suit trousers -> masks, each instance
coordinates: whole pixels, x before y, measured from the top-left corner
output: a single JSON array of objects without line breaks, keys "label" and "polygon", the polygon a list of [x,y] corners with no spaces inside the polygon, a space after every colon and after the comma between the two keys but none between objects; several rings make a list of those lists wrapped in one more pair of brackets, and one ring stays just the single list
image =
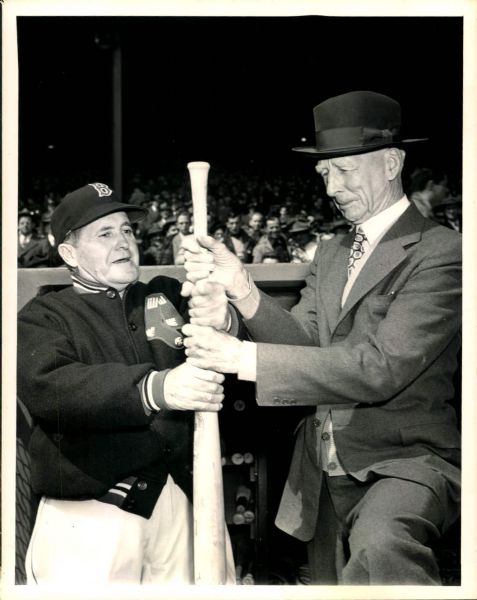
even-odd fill
[{"label": "suit trousers", "polygon": [[440,536],[445,517],[445,509],[439,498],[430,488],[412,481],[390,477],[363,483],[348,475],[331,477],[323,471],[323,483],[320,497],[319,514],[315,536],[307,545],[310,567],[311,583],[325,585],[441,585],[438,566],[431,546]]}]

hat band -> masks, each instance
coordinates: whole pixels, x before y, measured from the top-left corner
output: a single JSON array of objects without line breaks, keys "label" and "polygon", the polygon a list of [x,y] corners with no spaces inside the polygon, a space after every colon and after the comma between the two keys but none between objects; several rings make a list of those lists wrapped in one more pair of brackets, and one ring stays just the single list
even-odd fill
[{"label": "hat band", "polygon": [[379,129],[363,127],[345,127],[343,128],[334,128],[316,132],[316,142],[318,151],[330,149],[364,147],[368,145],[388,144],[398,141],[399,128],[387,129]]}]

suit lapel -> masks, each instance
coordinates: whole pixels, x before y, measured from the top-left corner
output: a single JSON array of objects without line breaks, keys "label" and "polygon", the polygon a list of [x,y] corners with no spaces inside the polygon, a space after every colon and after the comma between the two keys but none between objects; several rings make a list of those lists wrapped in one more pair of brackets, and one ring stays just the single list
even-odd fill
[{"label": "suit lapel", "polygon": [[384,236],[367,261],[351,289],[345,304],[340,311],[336,321],[336,326],[346,316],[356,303],[368,293],[407,257],[405,247],[420,240],[424,218],[412,204],[403,214]]},{"label": "suit lapel", "polygon": [[335,251],[330,257],[326,265],[323,269],[323,273],[320,277],[319,290],[328,320],[331,333],[335,329],[341,309],[341,299],[343,291],[347,278],[347,265],[350,248],[354,235],[352,232],[342,237],[340,241],[335,247]]}]

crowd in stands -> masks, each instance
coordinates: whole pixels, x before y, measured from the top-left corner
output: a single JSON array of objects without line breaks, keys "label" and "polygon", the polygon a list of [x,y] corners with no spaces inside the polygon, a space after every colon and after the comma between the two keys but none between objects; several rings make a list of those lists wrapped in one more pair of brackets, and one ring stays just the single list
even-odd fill
[{"label": "crowd in stands", "polygon": [[[209,175],[208,190],[208,229],[210,234],[222,241],[245,263],[310,262],[321,240],[350,231],[349,227],[326,194],[320,178],[316,176],[305,178],[293,175],[277,177],[214,172]],[[187,173],[173,174],[166,176],[146,177],[140,174],[134,175],[122,196],[124,201],[147,208],[148,213],[145,219],[137,224],[135,233],[139,244],[142,265],[181,265],[184,261],[181,246],[182,237],[193,232],[193,220],[190,184]],[[35,193],[20,201],[18,224],[18,268],[61,266],[50,229],[51,213],[68,191],[84,185],[84,181],[65,183],[46,179],[36,181],[33,187]],[[451,183],[446,176],[438,177],[429,168],[417,168],[408,177],[406,192],[423,215],[462,232],[462,201],[460,186]]]}]

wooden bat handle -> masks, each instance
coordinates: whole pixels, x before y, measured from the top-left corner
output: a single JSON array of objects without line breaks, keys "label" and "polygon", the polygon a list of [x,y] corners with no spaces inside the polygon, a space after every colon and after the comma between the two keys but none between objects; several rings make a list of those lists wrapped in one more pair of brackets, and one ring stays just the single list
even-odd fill
[{"label": "wooden bat handle", "polygon": [[[213,412],[197,411],[195,416],[193,462],[193,503],[194,525],[194,567],[196,584],[217,585],[226,583],[225,525],[223,485],[218,415]],[[205,235],[207,231],[207,182],[210,165],[205,162],[192,162],[187,165],[190,175],[194,223],[194,236]]]}]

